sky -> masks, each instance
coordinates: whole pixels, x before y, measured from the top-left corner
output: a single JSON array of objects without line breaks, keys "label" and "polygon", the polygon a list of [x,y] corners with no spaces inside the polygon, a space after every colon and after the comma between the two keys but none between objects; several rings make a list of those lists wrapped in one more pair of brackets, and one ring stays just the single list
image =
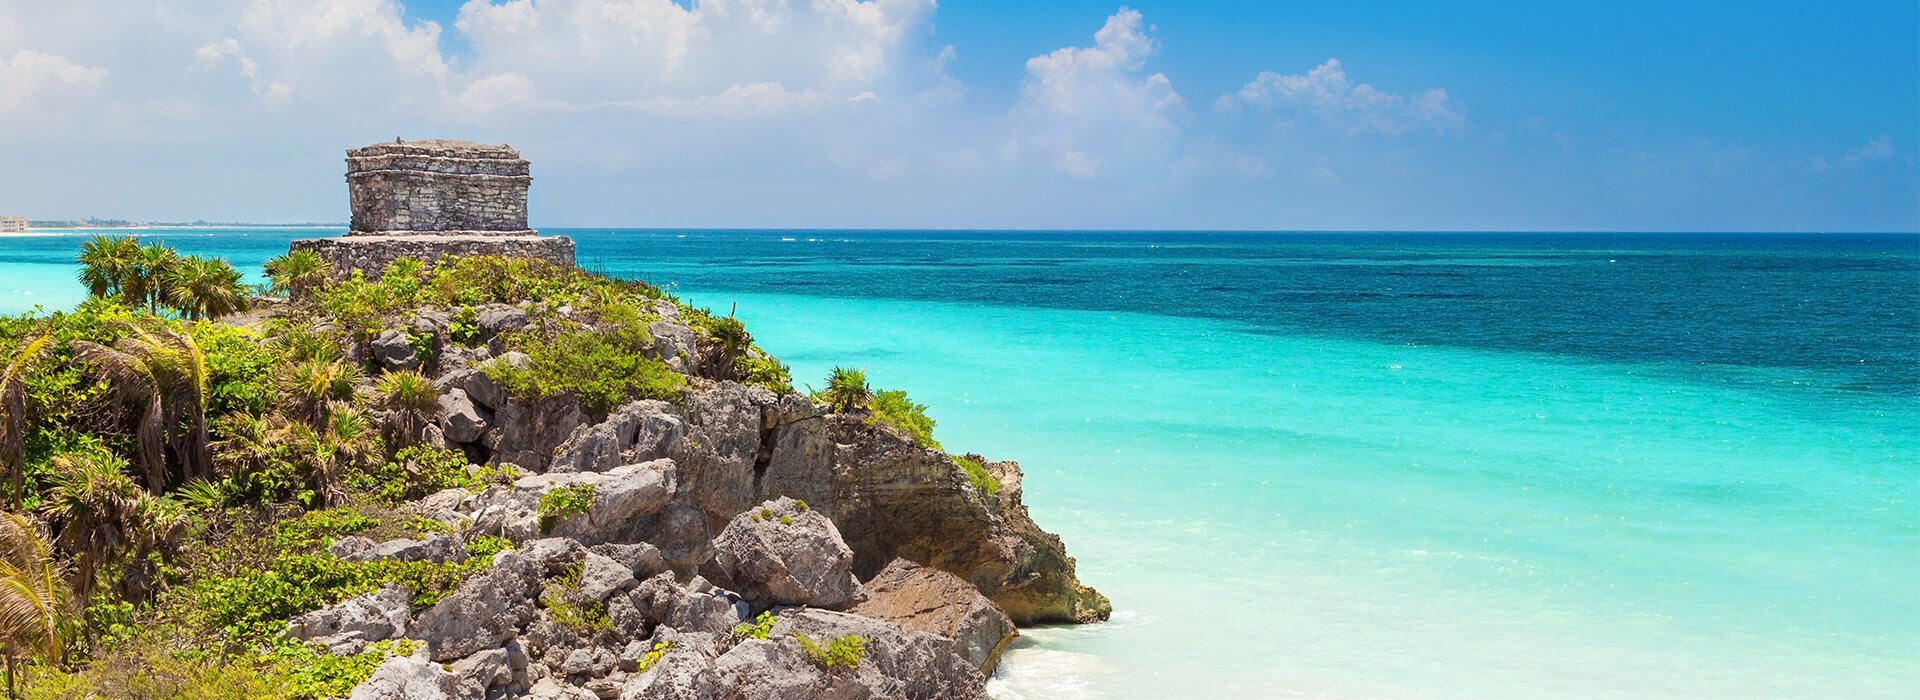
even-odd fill
[{"label": "sky", "polygon": [[0,215],[271,222],[345,221],[344,149],[397,138],[459,138],[512,145],[533,163],[531,218],[535,227],[1440,230],[1920,231],[1920,2],[1285,2],[774,0],[0,0]]}]

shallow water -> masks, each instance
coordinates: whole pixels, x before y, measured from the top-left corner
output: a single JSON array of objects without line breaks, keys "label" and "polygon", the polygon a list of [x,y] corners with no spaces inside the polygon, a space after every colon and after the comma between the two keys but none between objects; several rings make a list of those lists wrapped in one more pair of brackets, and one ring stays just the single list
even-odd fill
[{"label": "shallow water", "polygon": [[[873,382],[929,404],[946,447],[1022,461],[1035,519],[1065,538],[1084,578],[1116,601],[1113,623],[1028,631],[991,685],[999,697],[1903,697],[1920,683],[1920,238],[1653,235],[1288,235],[574,231],[584,265],[671,285],[692,302],[739,314],[761,343],[816,386],[833,364],[865,367]],[[77,301],[69,260],[80,239],[1,240],[0,311]],[[158,233],[186,251],[216,251],[255,267],[294,233]]]}]

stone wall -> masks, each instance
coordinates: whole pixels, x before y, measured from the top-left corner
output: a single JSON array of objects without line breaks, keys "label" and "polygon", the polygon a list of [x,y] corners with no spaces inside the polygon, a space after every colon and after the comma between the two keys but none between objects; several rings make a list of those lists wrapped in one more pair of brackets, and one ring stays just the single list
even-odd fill
[{"label": "stone wall", "polygon": [[527,192],[531,180],[529,163],[508,146],[490,146],[463,141],[432,140],[377,144],[348,151],[347,163],[352,235],[405,235],[417,232],[456,232],[465,234],[531,235],[527,222]]},{"label": "stone wall", "polygon": [[573,266],[575,259],[575,244],[567,237],[418,235],[410,236],[346,237],[297,240],[290,245],[292,250],[312,250],[332,265],[334,282],[348,278],[355,269],[372,278],[377,278],[392,261],[402,258],[420,260],[431,265],[445,256],[459,257],[488,255],[539,259],[565,266]]}]

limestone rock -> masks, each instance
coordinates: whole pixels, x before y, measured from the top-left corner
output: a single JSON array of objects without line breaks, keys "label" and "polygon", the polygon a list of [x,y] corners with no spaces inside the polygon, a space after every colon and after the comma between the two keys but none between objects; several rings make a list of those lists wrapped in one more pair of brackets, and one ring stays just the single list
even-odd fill
[{"label": "limestone rock", "polygon": [[853,552],[844,542],[833,522],[816,511],[800,509],[791,498],[780,498],[738,514],[715,541],[716,563],[743,595],[757,610],[779,605],[801,605],[832,609],[845,608],[861,599],[861,586],[852,574]]},{"label": "limestone rock", "polygon": [[422,360],[410,342],[409,334],[396,330],[387,330],[382,332],[371,341],[370,348],[376,361],[387,371],[416,370],[420,368]]},{"label": "limestone rock", "polygon": [[586,555],[579,580],[581,596],[594,601],[604,602],[617,593],[621,593],[638,585],[631,567],[604,555],[590,552]]},{"label": "limestone rock", "polygon": [[1005,648],[1017,636],[1017,630],[1008,616],[970,584],[947,572],[925,567],[904,559],[897,559],[878,575],[864,584],[868,598],[847,612],[893,623],[908,631],[929,632],[955,641],[956,652],[987,674],[991,674]]},{"label": "limestone rock", "polygon": [[490,339],[504,333],[518,332],[525,329],[528,324],[528,317],[525,311],[516,307],[499,304],[478,307],[476,316],[478,329],[483,339]]},{"label": "limestone rock", "polygon": [[471,443],[479,440],[490,423],[492,411],[476,405],[464,389],[453,388],[443,392],[438,399],[441,426],[447,439],[459,443]]},{"label": "limestone rock", "polygon": [[430,661],[420,654],[409,657],[390,657],[378,666],[367,680],[354,688],[349,700],[455,700],[458,692],[458,677],[438,664]]},{"label": "limestone rock", "polygon": [[[950,641],[927,632],[906,632],[889,623],[848,614],[806,609],[781,615],[768,640],[748,640],[737,645],[714,661],[714,671],[720,688],[729,689],[725,697],[752,700],[784,698],[877,698],[920,700],[987,699],[983,674],[955,652]],[[798,632],[824,647],[843,635],[865,638],[864,653],[856,669],[828,671],[813,660],[793,635]]]},{"label": "limestone rock", "polygon": [[599,424],[575,428],[553,457],[549,472],[604,471],[620,465],[648,461],[668,456],[670,450],[685,434],[684,424],[672,411],[672,406],[666,402],[654,400],[641,400],[621,406]]},{"label": "limestone rock", "polygon": [[715,588],[698,577],[687,585],[681,585],[669,571],[642,582],[631,592],[631,600],[640,612],[658,625],[664,625],[679,630],[730,634],[733,628],[746,620],[749,611],[746,602],[724,590]]},{"label": "limestone rock", "polygon": [[[481,440],[483,445],[494,452],[492,463],[512,463],[536,472],[545,471],[556,449],[579,427],[593,422],[574,393],[567,392],[529,402],[507,396],[495,410],[494,415]],[[468,395],[478,398],[470,387]]]},{"label": "limestone rock", "polygon": [[465,561],[466,550],[445,534],[434,534],[423,540],[401,539],[378,543],[373,543],[365,537],[346,537],[335,543],[328,551],[345,561],[374,561],[379,560],[456,562]]},{"label": "limestone rock", "polygon": [[426,642],[433,661],[448,661],[500,646],[534,618],[533,602],[539,594],[543,564],[522,550],[511,550],[495,556],[494,565],[486,572],[465,581],[451,594],[418,615],[408,629],[408,637]]},{"label": "limestone rock", "polygon": [[678,372],[689,374],[696,374],[700,366],[699,351],[697,341],[698,335],[690,328],[683,324],[663,320],[650,323],[647,330],[654,343],[649,352],[655,359],[659,359]]},{"label": "limestone rock", "polygon": [[576,538],[586,544],[632,540],[637,529],[667,505],[674,492],[675,466],[669,459],[623,466],[604,473],[585,472],[535,475],[521,478],[510,488],[491,488],[476,498],[475,526],[485,531],[506,527],[514,522],[537,517],[537,504],[543,493],[562,488],[593,487],[592,503],[586,513],[554,519],[547,524],[547,534]]},{"label": "limestone rock", "polygon": [[296,617],[289,621],[287,633],[291,638],[317,641],[328,646],[330,652],[340,655],[357,654],[367,643],[405,636],[411,614],[411,596],[405,588],[388,583],[377,590]]},{"label": "limestone rock", "polygon": [[593,552],[612,559],[626,567],[634,578],[644,580],[669,569],[660,550],[652,544],[643,542],[630,544],[601,544],[590,548]]}]

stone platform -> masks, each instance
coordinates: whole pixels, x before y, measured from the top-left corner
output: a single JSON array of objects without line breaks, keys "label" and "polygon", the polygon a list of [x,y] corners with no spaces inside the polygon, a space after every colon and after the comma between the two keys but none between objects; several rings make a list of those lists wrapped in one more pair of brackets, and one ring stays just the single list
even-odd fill
[{"label": "stone platform", "polygon": [[575,245],[566,237],[541,237],[527,226],[527,193],[531,181],[530,164],[511,148],[447,139],[397,141],[348,150],[346,177],[351,209],[351,229],[343,237],[294,241],[290,249],[314,251],[332,266],[334,281],[344,280],[357,270],[374,279],[395,259],[410,258],[431,264],[446,256],[491,256],[533,258],[568,266],[575,264]]}]

